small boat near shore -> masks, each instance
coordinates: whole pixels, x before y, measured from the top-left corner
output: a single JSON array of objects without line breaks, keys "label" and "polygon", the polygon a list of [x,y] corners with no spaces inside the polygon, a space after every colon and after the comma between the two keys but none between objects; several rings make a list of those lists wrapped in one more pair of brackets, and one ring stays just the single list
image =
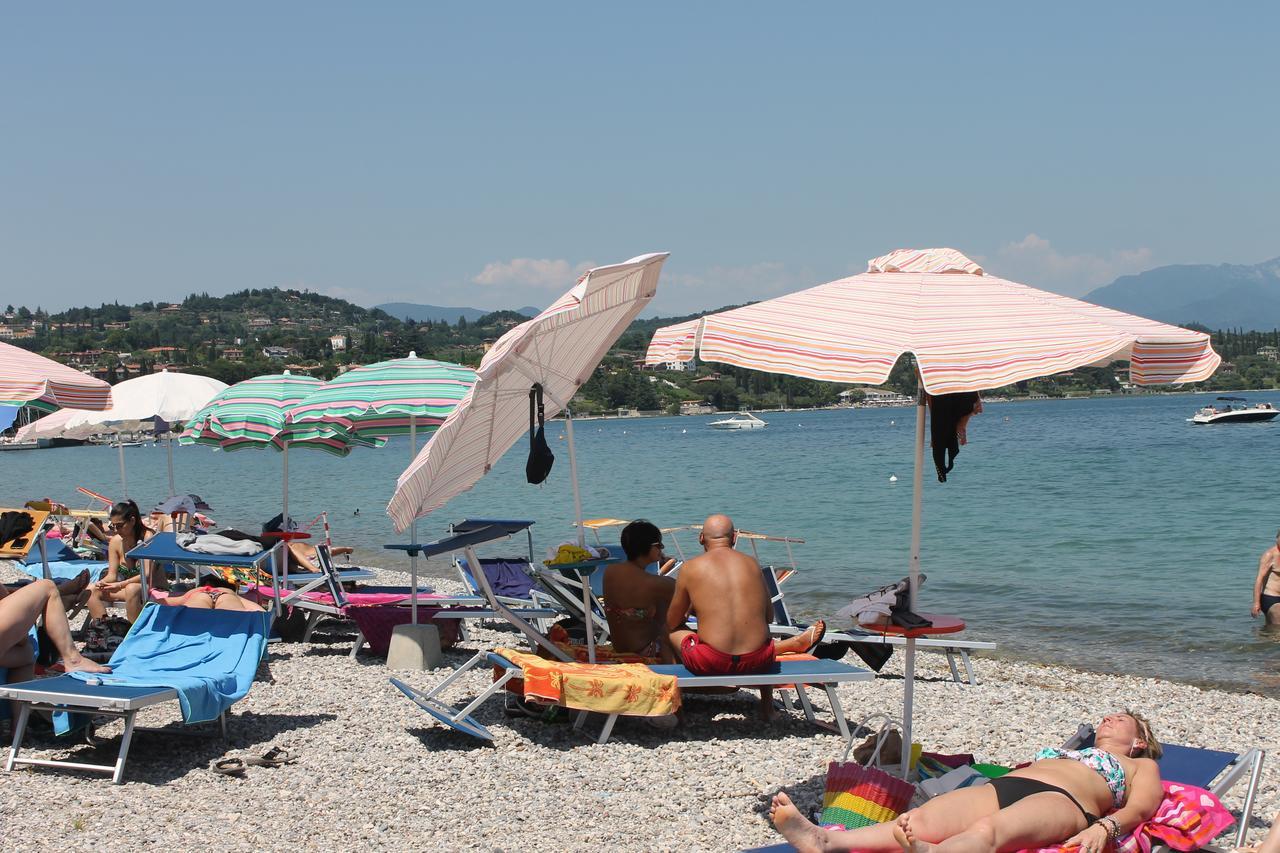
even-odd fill
[{"label": "small boat near shore", "polygon": [[19,441],[16,439],[0,438],[0,451],[22,450],[37,449],[39,446],[37,440]]},{"label": "small boat near shore", "polygon": [[[1246,398],[1223,396],[1216,400],[1228,403],[1223,408],[1211,404],[1199,409],[1189,421],[1195,424],[1207,424],[1269,421],[1280,415],[1280,410],[1268,403],[1249,405]],[[1244,405],[1233,406],[1232,403],[1239,403]]]},{"label": "small boat near shore", "polygon": [[729,418],[715,421],[708,424],[712,429],[727,430],[759,429],[767,426],[767,422],[748,412],[741,412]]}]

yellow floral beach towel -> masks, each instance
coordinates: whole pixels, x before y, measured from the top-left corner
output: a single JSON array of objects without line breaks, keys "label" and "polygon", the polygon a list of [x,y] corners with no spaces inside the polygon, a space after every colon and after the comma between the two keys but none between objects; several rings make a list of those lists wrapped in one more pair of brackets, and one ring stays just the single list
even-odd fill
[{"label": "yellow floral beach towel", "polygon": [[527,696],[548,700],[569,708],[603,713],[636,716],[665,716],[673,714],[680,707],[680,695],[675,677],[656,674],[643,664],[592,664],[548,660],[532,654],[506,649],[497,649],[499,654],[521,667],[523,674],[523,692]]}]

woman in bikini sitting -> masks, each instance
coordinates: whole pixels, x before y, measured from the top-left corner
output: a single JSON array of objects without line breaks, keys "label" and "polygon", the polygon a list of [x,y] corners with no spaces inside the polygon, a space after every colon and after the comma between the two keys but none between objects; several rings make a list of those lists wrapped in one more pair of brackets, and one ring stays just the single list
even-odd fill
[{"label": "woman in bikini sitting", "polygon": [[607,566],[603,579],[604,609],[609,625],[610,639],[615,650],[657,658],[669,663],[675,662],[674,651],[670,646],[664,620],[675,586],[671,578],[649,573],[647,567],[656,562],[666,571],[674,564],[674,560],[668,560],[663,552],[662,533],[656,526],[646,520],[637,520],[623,528],[620,541],[627,560]]},{"label": "woman in bikini sitting", "polygon": [[[138,560],[127,557],[128,551],[149,539],[152,534],[143,522],[137,504],[130,499],[112,505],[110,519],[113,532],[108,544],[108,568],[101,579],[91,587],[87,605],[91,618],[99,620],[106,616],[108,602],[124,602],[129,622],[135,621],[142,609],[141,580]],[[152,574],[150,584],[159,588],[168,587],[162,572]]]},{"label": "woman in bikini sitting", "polygon": [[1079,750],[1041,749],[1030,764],[983,785],[950,791],[902,815],[895,821],[849,831],[823,830],[804,818],[784,792],[774,796],[771,813],[774,824],[799,851],[883,851],[887,853],[937,851],[1010,851],[1056,845],[1079,846],[1083,853],[1097,853],[1155,813],[1164,795],[1156,761],[1163,751],[1145,718],[1128,711],[1107,715],[1096,729],[1095,746]]}]

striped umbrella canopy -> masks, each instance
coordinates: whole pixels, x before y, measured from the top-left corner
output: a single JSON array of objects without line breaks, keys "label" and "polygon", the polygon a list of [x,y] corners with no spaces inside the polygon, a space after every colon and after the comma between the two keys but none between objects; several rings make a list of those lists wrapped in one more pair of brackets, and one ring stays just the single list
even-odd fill
[{"label": "striped umbrella canopy", "polygon": [[109,384],[65,365],[15,346],[0,342],[0,405],[29,405],[47,412],[62,408],[104,410],[111,404],[110,388]]},{"label": "striped umbrella canopy", "polygon": [[420,358],[411,352],[408,358],[390,360],[355,368],[321,385],[286,413],[288,422],[295,427],[326,424],[347,433],[362,436],[390,436],[435,431],[463,398],[475,382],[475,370],[452,363]]},{"label": "striped umbrella canopy", "polygon": [[868,272],[762,302],[657,330],[645,358],[651,364],[700,358],[763,371],[836,382],[882,384],[900,356],[913,353],[926,390],[934,395],[994,388],[1087,365],[1105,366],[1118,359],[1130,360],[1132,381],[1140,385],[1192,382],[1209,378],[1220,362],[1208,335],[1112,310],[989,275],[976,264],[954,249],[900,250],[870,261]]},{"label": "striped umbrella canopy", "polygon": [[[1129,359],[1131,379],[1137,385],[1194,382],[1209,378],[1222,360],[1213,350],[1208,335],[1138,317],[988,275],[980,266],[954,249],[901,249],[871,260],[865,273],[759,303],[658,329],[645,356],[648,364],[701,359],[769,372],[837,382],[880,384],[887,380],[896,361],[906,352],[915,357],[921,388],[917,407],[910,558],[911,602],[914,609],[918,592],[926,395],[980,391],[1088,365],[1105,366],[1119,359]],[[911,743],[915,640],[907,640],[903,741]]]},{"label": "striped umbrella canopy", "polygon": [[207,444],[231,451],[252,447],[271,447],[282,452],[283,507],[282,518],[288,519],[288,450],[292,447],[313,448],[344,457],[356,446],[383,446],[385,439],[368,439],[341,433],[321,425],[303,425],[296,429],[286,424],[286,412],[323,384],[320,380],[307,376],[296,376],[287,371],[283,374],[254,377],[229,386],[215,396],[188,420],[187,426],[179,440],[179,444]]},{"label": "striped umbrella canopy", "polygon": [[[594,268],[581,277],[576,286],[534,318],[506,332],[482,358],[475,384],[401,476],[387,509],[398,530],[404,531],[415,518],[424,516],[471,487],[529,430],[529,393],[534,384],[542,385],[546,417],[562,412],[581,385],[591,376],[603,356],[654,294],[666,253],[644,255],[620,264]],[[582,519],[571,419],[566,426],[578,522]]]},{"label": "striped umbrella canopy", "polygon": [[313,448],[344,457],[356,446],[380,446],[385,442],[379,439],[346,435],[331,427],[319,424],[288,425],[287,412],[324,384],[314,377],[293,375],[287,371],[283,374],[254,377],[225,388],[189,418],[186,428],[179,440],[180,444],[207,444],[229,451],[268,446],[280,451],[293,447]]}]

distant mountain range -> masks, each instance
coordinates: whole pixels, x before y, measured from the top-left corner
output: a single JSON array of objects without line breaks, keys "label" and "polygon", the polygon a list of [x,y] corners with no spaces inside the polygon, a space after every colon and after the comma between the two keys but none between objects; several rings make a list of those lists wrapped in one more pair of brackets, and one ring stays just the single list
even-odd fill
[{"label": "distant mountain range", "polygon": [[[396,319],[423,322],[429,320],[433,322],[445,321],[451,324],[456,324],[461,316],[469,323],[494,312],[467,307],[448,307],[410,303],[385,303],[373,307],[385,312]],[[542,310],[529,305],[515,310],[526,317],[535,316]]]},{"label": "distant mountain range", "polygon": [[1113,283],[1097,289],[1083,297],[1086,301],[1177,325],[1196,323],[1212,329],[1234,329],[1269,331],[1280,327],[1280,257],[1253,266],[1228,264],[1212,265],[1177,265],[1161,267],[1133,275],[1122,276]]}]

